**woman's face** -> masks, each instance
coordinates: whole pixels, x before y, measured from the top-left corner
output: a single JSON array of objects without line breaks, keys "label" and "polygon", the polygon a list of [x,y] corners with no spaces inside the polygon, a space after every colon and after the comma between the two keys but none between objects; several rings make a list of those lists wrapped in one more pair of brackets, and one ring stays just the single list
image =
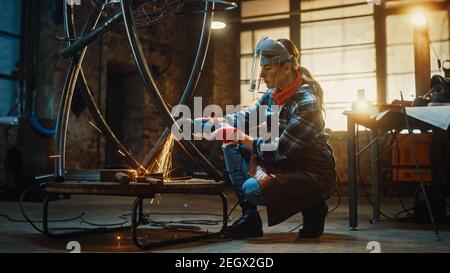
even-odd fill
[{"label": "woman's face", "polygon": [[275,64],[266,64],[261,67],[261,77],[268,88],[276,88],[280,86],[282,84],[286,77],[285,73],[289,74],[289,69],[286,69],[285,65]]}]

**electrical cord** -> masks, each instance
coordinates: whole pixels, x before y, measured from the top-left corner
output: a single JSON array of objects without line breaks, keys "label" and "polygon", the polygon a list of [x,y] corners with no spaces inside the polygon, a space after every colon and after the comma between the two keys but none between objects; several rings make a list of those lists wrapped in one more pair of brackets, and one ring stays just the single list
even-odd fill
[{"label": "electrical cord", "polygon": [[[47,183],[45,182],[41,183],[37,183],[32,185],[25,190],[22,194],[19,201],[19,205],[21,213],[25,220],[21,220],[15,219],[6,214],[0,213],[0,216],[4,217],[8,220],[12,222],[28,223],[37,231],[43,234],[46,234],[43,230],[36,226],[35,223],[42,223],[42,220],[31,220],[25,212],[23,205],[23,201],[25,196],[30,192],[36,188],[44,186]],[[107,224],[101,224],[93,223],[88,221],[84,218],[85,212],[82,212],[81,214],[75,217],[65,219],[53,220],[48,220],[49,223],[54,222],[52,223],[60,222],[58,223],[65,222],[69,222],[74,221],[79,219],[83,223],[93,226],[101,227],[116,226],[121,226],[129,221],[127,220],[119,223]],[[84,228],[54,228],[51,230],[59,230],[82,229]]]},{"label": "electrical cord", "polygon": [[25,190],[22,194],[19,202],[20,210],[23,216],[26,220],[34,229],[43,234],[45,234],[45,232],[36,226],[33,221],[29,218],[28,217],[25,212],[23,206],[23,200],[26,195],[29,192],[34,189],[38,187],[40,188],[40,187],[44,186],[46,182],[42,183],[37,183],[32,185]]},{"label": "electrical cord", "polygon": [[[84,212],[83,211],[80,215],[71,218],[63,219],[59,219],[51,220],[47,221],[50,223],[54,222],[52,223],[68,222],[77,220],[82,218],[82,216],[86,213]],[[6,214],[0,213],[0,216],[5,218],[9,221],[11,222],[22,223],[28,223],[28,221],[26,220],[22,220],[13,218]],[[44,221],[40,220],[33,220],[34,223],[41,223]]]},{"label": "electrical cord", "polygon": [[331,214],[333,212],[340,206],[341,202],[341,187],[340,189],[341,183],[338,175],[336,173],[336,177],[338,184],[337,182],[337,186],[335,190],[335,195],[339,196],[338,197],[338,199],[337,203],[333,209],[329,211],[327,215]]},{"label": "electrical cord", "polygon": [[[193,227],[192,225],[218,225],[224,222],[220,220],[198,219],[173,221],[157,221],[150,218],[150,213],[143,213],[145,220],[151,223],[148,225],[153,226],[162,227],[173,230],[178,229],[195,229],[197,230],[201,228],[197,227]],[[212,213],[194,212],[170,212],[168,213],[151,213],[153,215],[197,215],[216,216],[221,217],[224,215]],[[238,202],[236,202],[229,214],[227,216],[228,221],[231,221],[230,216],[233,211],[237,206]],[[128,213],[129,214],[123,214],[119,217],[125,219],[132,215]],[[171,224],[180,224],[184,226],[174,226]],[[186,226],[190,225],[192,226]]]},{"label": "electrical cord", "polygon": [[[12,222],[25,223],[29,223],[34,229],[40,233],[45,234],[43,230],[36,226],[35,223],[42,223],[42,220],[33,220],[28,217],[23,206],[23,201],[26,195],[33,190],[44,186],[47,182],[33,184],[22,193],[19,201],[19,205],[21,213],[26,220],[21,220],[13,218],[6,214],[0,213],[0,216],[3,217]],[[199,219],[191,220],[169,221],[156,221],[149,218],[149,214],[143,214],[146,216],[146,220],[152,222],[152,225],[161,226],[172,229],[175,227],[168,225],[171,224],[196,225],[217,225],[223,222],[219,220],[211,220]],[[130,221],[126,217],[132,214],[125,214],[118,216],[125,221],[117,223],[107,224],[101,224],[90,222],[84,218],[86,212],[82,212],[80,215],[71,218],[54,220],[50,220],[47,222],[68,222],[78,220],[90,226],[103,227],[122,226]],[[216,216],[223,217],[219,214],[209,213],[201,213],[197,212],[191,213],[182,212],[180,213],[151,213],[154,215],[201,215]],[[237,201],[227,216],[227,219],[231,220],[231,215],[238,203]],[[83,229],[85,228],[54,228],[51,230],[64,230]],[[190,228],[184,225],[182,229],[198,229],[195,227]]]}]

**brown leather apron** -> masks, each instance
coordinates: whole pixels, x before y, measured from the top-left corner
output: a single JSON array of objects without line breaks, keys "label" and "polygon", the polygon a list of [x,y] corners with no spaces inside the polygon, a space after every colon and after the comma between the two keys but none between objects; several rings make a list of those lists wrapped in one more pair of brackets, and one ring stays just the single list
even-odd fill
[{"label": "brown leather apron", "polygon": [[268,220],[268,225],[272,226],[282,222],[299,212],[303,209],[317,204],[322,201],[328,199],[335,183],[336,174],[334,169],[324,170],[319,174],[312,171],[302,170],[290,170],[276,171],[265,168],[253,157],[250,163],[249,174],[257,179],[263,191],[266,204]]}]

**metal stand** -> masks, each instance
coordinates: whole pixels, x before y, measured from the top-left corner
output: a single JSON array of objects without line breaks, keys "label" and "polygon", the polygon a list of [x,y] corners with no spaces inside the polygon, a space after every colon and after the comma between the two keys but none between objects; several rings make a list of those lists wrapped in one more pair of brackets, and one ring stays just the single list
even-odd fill
[{"label": "metal stand", "polygon": [[[86,235],[102,234],[104,233],[118,231],[122,231],[130,228],[130,226],[110,227],[111,228],[106,227],[90,228],[72,228],[78,231],[66,232],[57,234],[52,231],[48,226],[48,212],[49,204],[51,197],[56,194],[51,193],[47,193],[44,199],[43,206],[43,221],[42,219],[43,230],[46,235],[53,239],[64,239],[69,238]],[[140,216],[142,216],[142,203],[139,208]]]},{"label": "metal stand", "polygon": [[[136,183],[124,186],[117,183],[99,182],[87,182],[69,181],[61,183],[54,182],[47,184],[45,189],[47,193],[43,203],[43,230],[46,235],[54,239],[61,239],[86,235],[101,234],[116,231],[130,230],[133,243],[138,247],[142,249],[150,249],[158,247],[178,244],[214,238],[218,238],[223,229],[227,227],[228,219],[228,201],[224,193],[226,182],[216,182],[209,180],[203,180],[199,179],[187,184],[185,181],[168,183],[160,186],[152,186],[148,184],[140,183]],[[148,223],[144,215],[144,199],[154,198],[157,193],[166,194],[187,194],[210,195],[217,195],[221,198],[222,204],[222,226],[219,231],[214,233],[204,232],[198,232],[193,236],[154,242],[145,242],[141,241],[138,235],[138,227]],[[73,228],[74,231],[55,234],[48,226],[48,217],[49,203],[52,196],[58,194],[87,195],[126,196],[135,196],[131,211],[131,225],[116,227],[86,228]]]},{"label": "metal stand", "polygon": [[141,241],[138,236],[138,228],[140,224],[144,224],[146,222],[141,220],[142,213],[137,211],[142,209],[142,204],[143,200],[147,198],[152,198],[147,196],[139,196],[134,202],[132,207],[131,230],[132,235],[132,239],[135,245],[140,248],[146,250],[158,247],[166,246],[184,243],[205,240],[213,238],[218,238],[221,232],[227,225],[228,220],[227,217],[228,209],[227,200],[225,194],[219,193],[220,198],[222,199],[223,217],[223,222],[221,230],[219,232],[213,233],[206,232],[206,233],[189,237],[179,238],[166,240],[162,241],[146,243]]}]

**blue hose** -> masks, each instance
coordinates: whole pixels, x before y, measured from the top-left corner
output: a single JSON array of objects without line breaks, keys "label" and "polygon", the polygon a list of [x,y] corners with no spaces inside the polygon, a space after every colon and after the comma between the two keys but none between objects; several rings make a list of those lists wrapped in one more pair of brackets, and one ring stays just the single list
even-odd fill
[{"label": "blue hose", "polygon": [[39,122],[37,118],[33,113],[29,118],[29,121],[36,132],[44,136],[51,137],[55,136],[56,134],[56,125],[54,128],[50,129],[44,128]]}]

